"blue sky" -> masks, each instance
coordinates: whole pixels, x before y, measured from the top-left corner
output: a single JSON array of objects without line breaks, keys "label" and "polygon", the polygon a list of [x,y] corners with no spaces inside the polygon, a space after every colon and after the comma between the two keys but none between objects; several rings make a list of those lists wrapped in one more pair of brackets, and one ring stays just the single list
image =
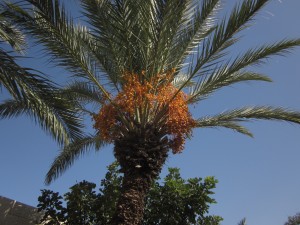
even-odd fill
[{"label": "blue sky", "polygon": [[[183,178],[196,177],[215,176],[219,181],[214,196],[218,203],[211,208],[211,213],[221,215],[224,219],[223,225],[237,224],[240,219],[246,217],[249,225],[283,225],[288,216],[300,212],[300,181],[299,177],[300,167],[300,126],[281,122],[273,122],[255,121],[247,124],[249,129],[256,135],[253,139],[224,129],[203,129],[195,131],[193,139],[187,142],[184,152],[178,155],[171,155],[161,175],[166,174],[166,167],[180,167]],[[30,205],[36,205],[40,189],[47,188],[63,193],[77,181],[86,180],[97,183],[103,178],[107,167],[113,160],[111,145],[99,152],[92,152],[79,159],[71,169],[48,187],[44,186],[44,177],[59,149],[55,142],[27,117],[20,117],[15,119],[5,120],[0,120],[0,143],[1,148],[0,165],[0,195],[14,199]],[[196,106],[193,112],[195,116],[218,113],[231,108],[248,105],[265,105],[283,106],[300,111],[300,47],[285,57],[271,57],[266,64],[255,69],[272,77],[274,83],[251,83],[229,87],[217,92],[209,99]],[[243,39],[236,48],[232,49],[234,55],[246,48],[263,43],[289,37],[300,37],[300,0],[273,0],[257,15],[254,25],[243,32]],[[62,80],[67,80],[66,72],[37,58],[28,62],[22,62],[31,67],[41,70],[55,78]],[[231,7],[235,0],[227,0],[224,4],[225,11]],[[39,49],[35,48],[29,54],[41,56]],[[0,101],[8,97],[4,90],[0,95]]]}]

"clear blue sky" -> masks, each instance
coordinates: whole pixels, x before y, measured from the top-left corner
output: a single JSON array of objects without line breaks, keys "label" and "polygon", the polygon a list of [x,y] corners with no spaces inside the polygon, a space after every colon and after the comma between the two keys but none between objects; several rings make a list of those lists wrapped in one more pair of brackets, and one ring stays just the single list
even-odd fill
[{"label": "clear blue sky", "polygon": [[[300,212],[300,126],[286,123],[256,121],[248,124],[249,129],[256,135],[254,139],[223,129],[204,129],[195,131],[193,140],[187,143],[185,151],[181,154],[172,156],[168,159],[162,175],[166,173],[166,167],[180,167],[184,178],[195,177],[215,176],[219,181],[215,196],[218,203],[211,208],[211,213],[221,215],[224,219],[223,225],[233,225],[246,216],[249,225],[282,225],[287,220],[287,216]],[[36,205],[40,189],[47,188],[63,193],[77,181],[86,180],[97,183],[103,178],[107,167],[113,160],[111,145],[98,153],[92,152],[79,159],[75,165],[49,187],[43,186],[44,177],[59,149],[55,142],[27,117],[20,118],[0,121],[0,146],[1,151],[0,162],[0,195],[14,199],[30,205]],[[235,107],[247,105],[266,105],[283,106],[300,111],[300,47],[285,57],[274,57],[268,60],[266,64],[257,69],[262,72],[271,76],[273,83],[251,83],[244,85],[239,85],[223,89],[193,109],[195,116],[216,113]],[[237,53],[243,49],[269,41],[273,41],[288,37],[300,37],[300,0],[273,0],[256,18],[255,25],[243,32],[243,41],[232,51]],[[65,79],[65,72],[39,59],[26,63],[26,65],[39,69],[56,78]],[[225,10],[231,7],[235,0],[227,0],[224,4]],[[8,97],[4,91],[0,96],[0,101]],[[36,49],[31,54],[39,56],[43,55]]]}]

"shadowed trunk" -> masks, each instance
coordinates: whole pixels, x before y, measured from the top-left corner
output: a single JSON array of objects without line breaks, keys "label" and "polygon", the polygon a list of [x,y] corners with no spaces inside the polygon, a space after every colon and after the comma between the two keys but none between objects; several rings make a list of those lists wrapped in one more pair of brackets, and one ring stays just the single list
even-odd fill
[{"label": "shadowed trunk", "polygon": [[124,138],[115,141],[115,155],[121,167],[121,170],[124,174],[121,191],[121,195],[118,201],[115,214],[112,220],[112,225],[139,225],[143,219],[144,207],[144,200],[154,180],[157,178],[168,155],[168,142],[167,138],[162,139],[162,135],[152,129],[147,129],[146,131],[142,131],[137,134],[131,134]]}]

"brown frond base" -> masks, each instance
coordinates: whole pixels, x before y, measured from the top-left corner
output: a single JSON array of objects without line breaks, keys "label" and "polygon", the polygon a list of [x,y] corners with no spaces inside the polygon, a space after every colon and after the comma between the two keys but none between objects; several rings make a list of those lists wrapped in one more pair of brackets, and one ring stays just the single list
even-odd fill
[{"label": "brown frond base", "polygon": [[116,213],[112,221],[112,225],[139,225],[143,218],[144,208],[144,200],[153,182],[159,174],[163,166],[168,155],[168,142],[167,138],[163,139],[161,137],[157,132],[144,132],[141,134],[133,134],[129,135],[125,138],[115,141],[115,145],[114,152],[117,159],[121,166],[121,170],[124,174],[121,192],[121,195],[117,204]]}]

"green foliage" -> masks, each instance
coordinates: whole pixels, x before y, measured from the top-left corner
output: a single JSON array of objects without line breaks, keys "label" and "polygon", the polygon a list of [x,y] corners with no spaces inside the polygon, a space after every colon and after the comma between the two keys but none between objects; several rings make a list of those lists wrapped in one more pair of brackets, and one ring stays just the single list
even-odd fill
[{"label": "green foliage", "polygon": [[146,201],[145,215],[143,223],[144,225],[167,224],[173,224],[188,225],[193,224],[202,225],[206,224],[215,225],[219,224],[221,217],[215,216],[208,216],[209,205],[217,202],[209,196],[214,193],[212,191],[216,186],[217,180],[213,177],[207,177],[203,180],[200,178],[192,178],[185,180],[181,177],[178,168],[169,168],[169,174],[164,179],[163,186],[160,182],[156,182],[151,189]]},{"label": "green foliage", "polygon": [[[221,217],[208,215],[210,205],[217,202],[210,196],[214,194],[213,190],[216,186],[217,180],[213,177],[208,177],[203,180],[202,178],[193,178],[186,180],[181,177],[178,168],[170,168],[167,176],[162,180],[156,181],[153,185],[146,199],[146,204],[144,217],[142,225],[193,225],[218,225],[222,219]],[[114,213],[117,200],[120,194],[120,189],[122,180],[117,162],[109,166],[105,177],[102,181],[98,192],[95,191],[96,185],[87,181],[83,181],[71,187],[69,191],[62,198],[59,193],[48,190],[42,190],[42,195],[38,198],[39,202],[38,206],[39,210],[45,212],[43,219],[46,225],[55,225],[61,223],[68,225],[81,225],[108,224]]]},{"label": "green foliage", "polygon": [[[0,102],[0,119],[15,117],[24,114],[30,117],[36,122],[56,140],[61,144],[67,144],[72,140],[81,137],[81,131],[82,125],[80,120],[77,115],[77,109],[76,105],[62,94],[58,86],[47,78],[44,74],[29,68],[24,68],[18,64],[18,59],[24,57],[16,53],[22,53],[26,45],[25,36],[17,25],[17,22],[12,20],[7,16],[4,3],[0,3],[0,90],[0,95],[2,90],[1,88],[4,87],[10,95],[12,99],[6,99]],[[3,44],[5,43],[9,44],[9,47]],[[13,50],[8,50],[10,48]]]},{"label": "green foliage", "polygon": [[289,216],[288,219],[288,221],[283,225],[300,225],[300,213],[297,213],[297,214],[293,216]]}]

